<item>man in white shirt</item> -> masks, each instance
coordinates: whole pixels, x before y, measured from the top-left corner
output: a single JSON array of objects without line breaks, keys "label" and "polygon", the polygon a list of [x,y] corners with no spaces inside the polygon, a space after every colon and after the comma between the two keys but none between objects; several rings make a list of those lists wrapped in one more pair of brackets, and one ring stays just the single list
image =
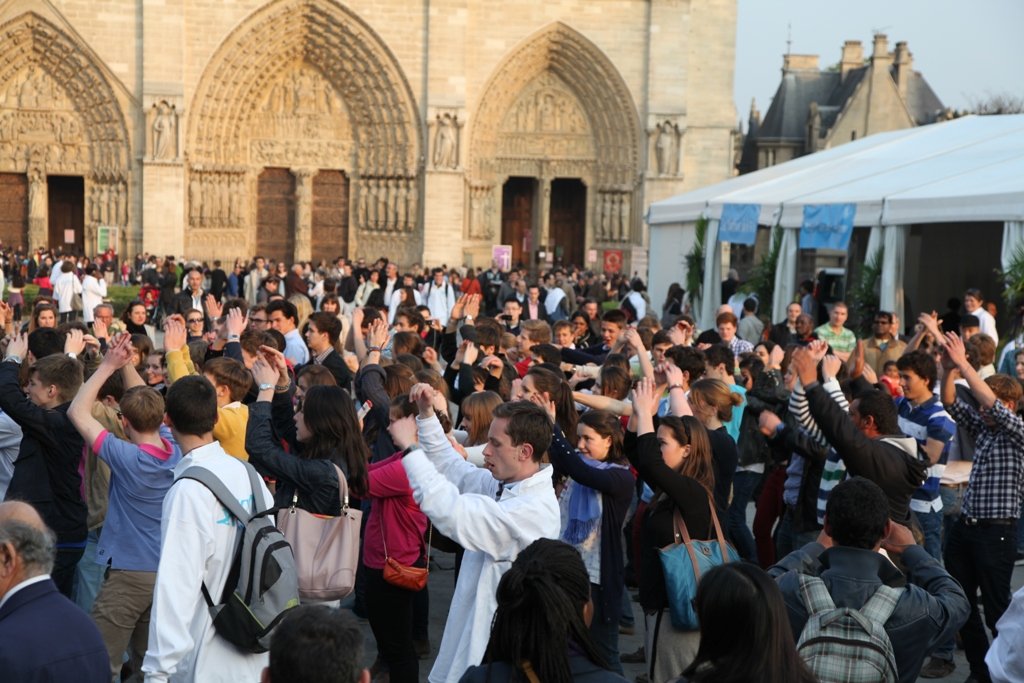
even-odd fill
[{"label": "man in white shirt", "polygon": [[430,683],[456,683],[469,666],[480,664],[490,635],[491,621],[497,605],[495,593],[499,580],[521,550],[539,538],[558,538],[561,517],[552,484],[551,468],[540,466],[552,435],[551,419],[540,406],[524,401],[501,404],[495,411],[484,453],[484,469],[465,461],[451,446],[434,412],[434,401],[444,402],[428,384],[417,384],[409,394],[421,411],[414,424],[411,417],[390,423],[389,431],[396,446],[404,449],[404,466],[417,503],[439,531],[466,549],[439,651],[429,678]]},{"label": "man in white shirt", "polygon": [[444,270],[436,267],[432,272],[432,280],[423,287],[423,302],[430,310],[431,316],[443,326],[447,325],[450,313],[455,304],[456,298],[453,287],[446,281]]},{"label": "man in white shirt", "polygon": [[142,667],[147,683],[179,682],[222,683],[258,680],[268,661],[267,655],[242,652],[217,633],[202,592],[203,584],[216,601],[223,593],[233,561],[239,530],[237,521],[224,508],[206,486],[192,479],[178,479],[191,466],[201,466],[217,476],[248,512],[252,511],[259,495],[259,510],[272,506],[272,496],[262,483],[259,492],[253,491],[244,464],[225,453],[212,434],[217,417],[216,390],[204,376],[188,376],[176,381],[167,391],[165,420],[185,456],[174,469],[175,481],[164,498],[161,523],[161,552],[151,615],[148,650]]},{"label": "man in white shirt", "polygon": [[274,300],[268,305],[266,310],[270,326],[284,336],[286,345],[283,352],[286,358],[296,366],[308,363],[310,358],[308,349],[298,329],[298,313],[295,305],[286,300]]},{"label": "man in white shirt", "polygon": [[989,335],[993,340],[997,348],[999,339],[996,327],[996,322],[992,315],[985,309],[983,296],[981,290],[976,288],[970,288],[965,291],[964,298],[964,307],[968,314],[976,316],[979,321],[980,332]]}]

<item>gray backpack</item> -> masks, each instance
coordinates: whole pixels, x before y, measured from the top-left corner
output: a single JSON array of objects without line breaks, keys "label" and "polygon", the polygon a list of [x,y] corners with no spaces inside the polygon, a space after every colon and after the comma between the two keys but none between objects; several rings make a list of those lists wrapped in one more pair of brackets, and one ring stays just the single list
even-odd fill
[{"label": "gray backpack", "polygon": [[800,595],[808,613],[808,618],[797,644],[797,651],[820,683],[897,683],[898,675],[893,648],[884,626],[894,610],[901,594],[901,590],[882,585],[860,609],[836,606],[824,583],[819,577],[799,574]]},{"label": "gray backpack", "polygon": [[244,463],[253,493],[253,513],[249,514],[218,477],[202,466],[190,466],[179,478],[193,479],[207,487],[230,514],[241,522],[242,528],[223,593],[218,604],[214,602],[204,581],[202,592],[213,619],[213,624],[218,634],[245,652],[260,653],[269,650],[271,633],[289,609],[299,605],[298,576],[291,548],[269,515],[274,511],[273,507],[260,512],[257,500],[261,488],[259,476],[251,465]]}]

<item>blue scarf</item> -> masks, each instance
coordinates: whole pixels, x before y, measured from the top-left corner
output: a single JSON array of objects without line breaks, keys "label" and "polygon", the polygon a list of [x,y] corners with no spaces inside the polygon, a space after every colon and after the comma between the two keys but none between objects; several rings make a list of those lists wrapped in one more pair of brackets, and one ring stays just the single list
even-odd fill
[{"label": "blue scarf", "polygon": [[[569,521],[563,534],[563,541],[573,545],[578,545],[587,539],[599,525],[601,515],[600,494],[597,490],[574,481],[568,504]],[[628,469],[625,465],[608,463],[592,459],[578,452],[582,461],[589,466],[598,469],[604,469],[615,468]]]}]

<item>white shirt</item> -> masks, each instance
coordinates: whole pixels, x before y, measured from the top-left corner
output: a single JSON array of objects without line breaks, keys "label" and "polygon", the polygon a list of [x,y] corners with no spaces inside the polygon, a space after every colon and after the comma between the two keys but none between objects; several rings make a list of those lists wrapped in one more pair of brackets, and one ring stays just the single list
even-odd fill
[{"label": "white shirt", "polygon": [[83,319],[87,323],[92,323],[94,320],[94,308],[102,303],[107,294],[107,283],[104,278],[100,278],[90,275],[86,275],[82,281]]},{"label": "white shirt", "polygon": [[980,332],[990,336],[998,347],[999,337],[996,328],[996,324],[994,319],[990,313],[983,307],[979,306],[976,310],[970,313],[978,318],[979,322]]},{"label": "white shirt", "polygon": [[283,353],[288,360],[291,360],[294,365],[302,365],[309,362],[309,351],[298,329],[293,329],[284,335],[286,346]]},{"label": "white shirt", "polygon": [[[201,590],[204,581],[211,596],[221,597],[231,567],[239,526],[210,490],[197,480],[176,481],[189,466],[200,465],[216,475],[248,511],[253,511],[254,496],[244,464],[225,453],[219,442],[214,441],[189,452],[174,469],[176,480],[163,501],[161,527],[161,554],[152,605],[148,648],[142,668],[148,682],[234,683],[238,681],[258,681],[263,668],[268,662],[267,654],[247,654],[217,635]],[[261,482],[262,510],[272,505],[274,500]]]},{"label": "white shirt", "polygon": [[418,433],[423,450],[413,451],[402,460],[416,501],[438,530],[466,549],[437,657],[429,676],[430,683],[457,683],[469,666],[480,664],[489,639],[492,619],[497,606],[496,589],[501,578],[521,551],[538,538],[558,539],[560,515],[552,484],[551,467],[545,467],[532,476],[502,490],[498,501],[499,483],[488,470],[479,468],[463,459],[451,446],[436,417],[426,420],[417,419]]}]

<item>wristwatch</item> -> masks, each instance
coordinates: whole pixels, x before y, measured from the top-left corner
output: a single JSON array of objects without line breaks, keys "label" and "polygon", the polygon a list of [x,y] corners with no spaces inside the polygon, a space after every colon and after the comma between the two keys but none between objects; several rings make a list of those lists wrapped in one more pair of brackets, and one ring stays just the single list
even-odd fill
[{"label": "wristwatch", "polygon": [[274,389],[274,383],[261,383],[258,385],[258,389],[260,392],[269,390]]},{"label": "wristwatch", "polygon": [[77,354],[74,352],[67,352],[66,355],[67,356],[70,358],[75,359],[77,359]]}]

